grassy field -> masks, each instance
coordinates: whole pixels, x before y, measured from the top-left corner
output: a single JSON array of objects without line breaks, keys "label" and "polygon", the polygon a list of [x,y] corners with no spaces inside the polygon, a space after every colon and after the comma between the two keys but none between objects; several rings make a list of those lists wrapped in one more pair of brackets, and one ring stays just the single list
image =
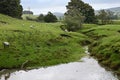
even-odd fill
[{"label": "grassy field", "polygon": [[[89,25],[84,25],[88,28],[84,28],[84,29],[79,32],[81,32],[87,35],[88,37],[89,35],[89,38],[93,39],[93,41],[91,45],[90,43],[89,49],[91,53],[91,55],[96,57],[102,65],[109,67],[109,68],[114,70],[114,71],[120,75],[120,25],[118,24],[113,23],[115,24],[111,25],[113,24],[109,25],[100,25],[102,26],[96,25],[97,26]],[[119,21],[115,22],[118,23],[118,22]]]},{"label": "grassy field", "polygon": [[[60,29],[60,27],[61,23],[39,23],[30,21],[20,20],[7,16],[0,14],[0,69],[6,68],[8,69],[25,67],[30,68],[36,67],[47,66],[63,63],[65,63],[78,60],[85,55],[83,47],[81,46],[84,42],[84,41],[88,39],[89,38],[84,35],[79,33],[71,32],[65,32]],[[9,42],[10,44],[10,46],[4,49],[3,42]]]}]

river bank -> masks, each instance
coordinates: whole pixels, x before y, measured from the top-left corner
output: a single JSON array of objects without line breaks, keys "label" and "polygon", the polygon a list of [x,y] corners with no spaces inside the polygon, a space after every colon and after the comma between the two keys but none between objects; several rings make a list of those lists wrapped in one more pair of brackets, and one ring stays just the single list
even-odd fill
[{"label": "river bank", "polygon": [[113,24],[109,25],[105,25],[99,26],[99,25],[94,27],[94,26],[86,28],[88,29],[84,29],[81,31],[84,35],[85,34],[90,38],[93,40],[89,47],[89,51],[91,52],[91,56],[93,56],[98,59],[99,63],[113,70],[119,75],[120,75],[120,36],[119,38],[120,34],[120,25],[118,24]]}]

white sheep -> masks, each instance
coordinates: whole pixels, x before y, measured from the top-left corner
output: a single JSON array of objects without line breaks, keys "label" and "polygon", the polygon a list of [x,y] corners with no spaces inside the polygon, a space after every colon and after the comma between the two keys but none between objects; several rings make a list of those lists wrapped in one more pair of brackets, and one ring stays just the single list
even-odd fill
[{"label": "white sheep", "polygon": [[24,24],[21,25],[24,26]]},{"label": "white sheep", "polygon": [[4,48],[9,47],[10,43],[8,42],[3,42]]},{"label": "white sheep", "polygon": [[67,28],[66,30],[65,28],[65,32],[68,32]]},{"label": "white sheep", "polygon": [[30,28],[34,28],[33,24],[32,26],[31,24]]}]

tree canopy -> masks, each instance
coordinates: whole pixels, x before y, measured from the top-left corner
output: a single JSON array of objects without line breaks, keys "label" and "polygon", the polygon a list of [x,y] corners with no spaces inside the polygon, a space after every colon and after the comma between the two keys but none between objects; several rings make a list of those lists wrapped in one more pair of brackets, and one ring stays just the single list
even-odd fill
[{"label": "tree canopy", "polygon": [[76,9],[75,8],[71,10],[65,14],[65,18],[64,22],[66,26],[67,30],[71,31],[75,31],[80,29],[81,27],[82,29],[82,24],[84,20],[84,16],[82,16],[80,12]]},{"label": "tree canopy", "polygon": [[50,12],[48,12],[47,15],[44,16],[44,21],[49,23],[50,22],[57,22],[57,17],[53,14]]},{"label": "tree canopy", "polygon": [[95,23],[97,19],[96,19],[95,15],[94,10],[90,5],[85,3],[81,0],[71,0],[66,7],[67,7],[67,12],[65,14],[65,20],[64,21],[67,27],[66,28],[71,31],[75,31],[80,29],[81,27],[82,29],[82,25],[85,21],[85,23]]},{"label": "tree canopy", "polygon": [[42,14],[40,14],[37,19],[38,19],[39,22],[44,22],[44,15]]},{"label": "tree canopy", "polygon": [[117,15],[114,15],[114,12],[113,12],[109,10],[100,10],[97,16],[100,21],[100,24],[104,24],[102,25],[107,24],[111,24],[113,19],[117,19]]},{"label": "tree canopy", "polygon": [[23,8],[22,7],[20,4],[20,0],[0,0],[0,13],[11,16],[17,18],[21,18]]},{"label": "tree canopy", "polygon": [[85,17],[84,22],[87,23],[95,23],[96,22],[96,18],[95,15],[94,10],[89,4],[85,3],[81,0],[72,0],[68,3],[67,7],[66,5],[68,11],[67,12],[69,15],[70,10],[75,9],[76,9],[80,12],[78,13],[81,13],[83,17],[84,16]]}]

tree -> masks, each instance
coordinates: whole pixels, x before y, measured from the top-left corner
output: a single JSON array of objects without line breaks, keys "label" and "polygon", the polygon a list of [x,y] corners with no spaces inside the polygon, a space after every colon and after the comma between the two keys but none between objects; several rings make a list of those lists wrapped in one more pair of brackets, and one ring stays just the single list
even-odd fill
[{"label": "tree", "polygon": [[99,20],[100,18],[101,24],[106,24],[107,20],[107,14],[105,10],[100,10],[98,14],[98,18]]},{"label": "tree", "polygon": [[49,23],[50,22],[57,22],[57,17],[50,12],[48,12],[46,16],[45,14],[44,21]]},{"label": "tree", "polygon": [[78,10],[80,14],[81,12],[82,16],[85,16],[85,18],[84,22],[87,23],[95,23],[96,22],[96,18],[95,15],[94,10],[90,5],[85,3],[81,0],[71,0],[71,2],[69,2],[67,6],[66,6],[68,10],[67,12],[68,12],[73,9],[73,8]]},{"label": "tree", "polygon": [[67,27],[66,26],[67,30],[71,31],[75,31],[78,30],[82,28],[82,24],[84,20],[84,16],[82,16],[80,12],[76,9],[75,8],[71,10],[70,10],[66,13],[65,14],[65,18],[64,22]]},{"label": "tree", "polygon": [[118,16],[113,12],[109,10],[106,10],[107,14],[108,14],[108,18],[110,21],[110,22],[115,19],[118,19]]},{"label": "tree", "polygon": [[39,22],[44,22],[44,15],[42,14],[40,14],[37,19],[38,19]]},{"label": "tree", "polygon": [[114,18],[115,17],[114,12],[113,12],[109,10],[100,10],[98,15],[97,15],[99,20],[101,21],[101,24],[105,25],[103,24],[108,24],[112,23],[112,21]]},{"label": "tree", "polygon": [[21,18],[23,8],[22,7],[20,4],[20,0],[0,0],[0,13],[11,16],[17,18]]}]

